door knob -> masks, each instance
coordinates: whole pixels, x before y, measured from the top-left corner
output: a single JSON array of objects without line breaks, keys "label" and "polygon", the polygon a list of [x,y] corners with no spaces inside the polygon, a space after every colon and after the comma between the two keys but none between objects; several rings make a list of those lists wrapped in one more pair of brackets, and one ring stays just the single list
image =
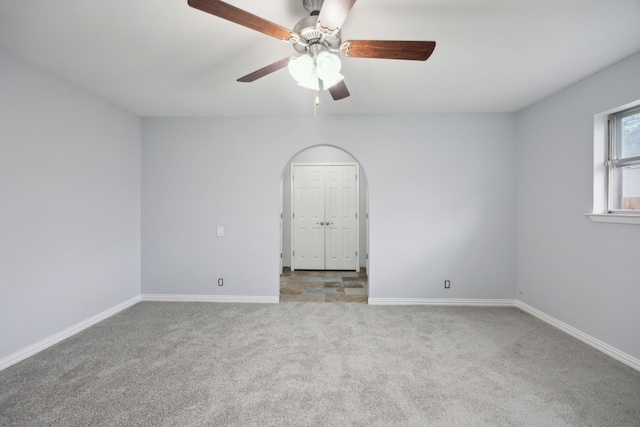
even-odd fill
[{"label": "door knob", "polygon": [[324,222],[320,222],[316,224],[322,225],[326,224]]}]

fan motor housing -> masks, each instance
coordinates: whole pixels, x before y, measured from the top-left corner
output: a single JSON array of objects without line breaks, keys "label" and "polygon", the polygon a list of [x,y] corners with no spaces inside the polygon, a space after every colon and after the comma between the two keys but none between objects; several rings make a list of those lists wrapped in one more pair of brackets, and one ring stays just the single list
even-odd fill
[{"label": "fan motor housing", "polygon": [[340,32],[329,36],[324,35],[318,30],[316,25],[318,20],[318,15],[313,15],[299,21],[293,29],[294,32],[300,35],[301,43],[294,44],[294,48],[301,54],[308,53],[314,55],[323,50],[338,50],[341,43]]}]

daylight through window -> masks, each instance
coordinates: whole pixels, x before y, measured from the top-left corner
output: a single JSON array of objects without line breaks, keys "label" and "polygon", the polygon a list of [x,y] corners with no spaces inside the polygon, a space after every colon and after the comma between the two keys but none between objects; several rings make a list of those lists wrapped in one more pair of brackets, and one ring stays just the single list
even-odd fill
[{"label": "daylight through window", "polygon": [[615,213],[640,213],[640,107],[633,108],[609,115],[609,136],[608,159],[607,163],[609,184],[608,211]]}]

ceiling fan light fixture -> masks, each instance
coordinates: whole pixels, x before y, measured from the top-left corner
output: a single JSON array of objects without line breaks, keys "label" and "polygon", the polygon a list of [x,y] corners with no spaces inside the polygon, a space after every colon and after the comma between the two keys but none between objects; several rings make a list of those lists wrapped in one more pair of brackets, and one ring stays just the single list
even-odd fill
[{"label": "ceiling fan light fixture", "polygon": [[302,87],[316,91],[320,91],[320,86],[316,71],[315,72],[315,68],[310,74],[303,79],[298,81],[298,85]]},{"label": "ceiling fan light fixture", "polygon": [[340,74],[341,66],[341,59],[336,55],[326,51],[322,51],[317,56],[316,60],[318,77],[322,79],[324,88],[327,89],[344,80],[344,76]]},{"label": "ceiling fan light fixture", "polygon": [[300,86],[314,90],[319,90],[319,85],[317,71],[313,59],[309,54],[305,54],[291,60],[288,65],[288,69],[292,77],[297,81]]},{"label": "ceiling fan light fixture", "polygon": [[304,80],[310,73],[314,69],[313,59],[308,55],[302,55],[289,61],[288,65],[288,69],[292,77],[297,81]]},{"label": "ceiling fan light fixture", "polygon": [[316,61],[319,73],[336,73],[340,71],[341,67],[341,62],[340,58],[336,55],[327,51],[322,51],[318,53]]},{"label": "ceiling fan light fixture", "polygon": [[291,60],[288,64],[288,69],[291,75],[297,82],[300,86],[316,91],[320,90],[319,78],[321,79],[325,90],[332,87],[343,80],[344,76],[340,73],[341,65],[340,58],[336,55],[326,51],[322,51],[317,55],[315,60],[311,55],[305,54]]}]

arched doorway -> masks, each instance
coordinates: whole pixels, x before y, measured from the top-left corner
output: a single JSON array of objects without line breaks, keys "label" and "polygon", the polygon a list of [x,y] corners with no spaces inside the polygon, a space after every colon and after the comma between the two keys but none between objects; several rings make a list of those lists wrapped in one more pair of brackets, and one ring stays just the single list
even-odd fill
[{"label": "arched doorway", "polygon": [[[368,182],[362,166],[353,155],[338,147],[327,145],[318,145],[303,150],[292,156],[283,169],[281,177],[281,216],[280,221],[281,243],[281,285],[280,289],[281,301],[367,302],[368,292],[369,229],[368,222]],[[314,165],[326,166],[335,165],[357,165],[358,178],[357,187],[359,195],[357,214],[358,220],[357,258],[355,268],[347,271],[319,268],[311,270],[291,270],[295,247],[293,240],[292,226],[294,219],[292,209],[292,190],[291,171],[292,165]]]}]

